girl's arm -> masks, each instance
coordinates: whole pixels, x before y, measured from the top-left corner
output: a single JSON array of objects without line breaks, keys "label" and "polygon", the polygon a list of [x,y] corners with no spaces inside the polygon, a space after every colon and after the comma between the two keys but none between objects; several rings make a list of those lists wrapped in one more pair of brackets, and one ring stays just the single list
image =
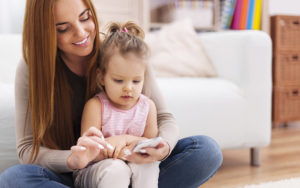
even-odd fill
[{"label": "girl's arm", "polygon": [[[163,96],[161,93],[155,78],[151,64],[152,63],[147,63],[147,71],[145,76],[145,80],[144,84],[143,93],[147,96],[152,99],[156,106],[157,111],[158,135],[159,136],[163,138],[167,143],[169,145],[169,149],[168,154],[172,151],[178,141],[179,135],[178,127],[174,117],[173,116],[169,111],[166,106]],[[167,155],[163,158],[165,158],[169,155]]]},{"label": "girl's arm", "polygon": [[144,132],[143,137],[149,138],[153,138],[158,136],[158,132],[157,119],[157,112],[156,107],[154,103],[151,99],[149,99],[150,103],[149,107],[149,111],[148,115]]},{"label": "girl's arm", "polygon": [[87,102],[84,107],[83,114],[82,112],[81,129],[81,135],[82,135],[91,127],[95,127],[100,130],[101,130],[101,103],[98,97],[94,97],[87,101]]}]

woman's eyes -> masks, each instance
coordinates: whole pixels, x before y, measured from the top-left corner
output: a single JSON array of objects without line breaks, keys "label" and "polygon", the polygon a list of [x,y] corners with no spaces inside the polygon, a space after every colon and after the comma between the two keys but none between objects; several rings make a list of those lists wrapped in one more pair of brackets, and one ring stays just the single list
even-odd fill
[{"label": "woman's eyes", "polygon": [[64,33],[69,30],[68,29],[68,28],[64,29],[58,29],[56,30],[60,33]]},{"label": "woman's eyes", "polygon": [[[64,33],[68,31],[70,27],[69,25],[68,27],[67,27],[63,29],[61,29],[57,28],[57,32],[62,33]],[[85,22],[89,20],[90,18],[90,14],[87,13],[85,17],[86,18],[80,19],[80,22]]]}]

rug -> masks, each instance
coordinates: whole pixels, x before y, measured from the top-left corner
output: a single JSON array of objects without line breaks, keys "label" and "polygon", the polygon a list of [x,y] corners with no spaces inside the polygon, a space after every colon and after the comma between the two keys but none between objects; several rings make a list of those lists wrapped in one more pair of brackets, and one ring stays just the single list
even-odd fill
[{"label": "rug", "polygon": [[300,178],[289,178],[291,179],[286,179],[278,181],[275,181],[263,183],[251,185],[247,185],[239,188],[300,188]]}]

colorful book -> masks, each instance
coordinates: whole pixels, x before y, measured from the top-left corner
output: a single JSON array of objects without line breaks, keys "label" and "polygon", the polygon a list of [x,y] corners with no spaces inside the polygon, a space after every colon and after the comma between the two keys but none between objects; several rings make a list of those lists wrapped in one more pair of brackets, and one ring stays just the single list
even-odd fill
[{"label": "colorful book", "polygon": [[262,4],[262,0],[256,0],[255,3],[254,19],[253,25],[253,29],[258,30],[260,29],[261,19],[261,12]]},{"label": "colorful book", "polygon": [[234,11],[235,7],[236,0],[224,0],[223,4],[222,5],[221,17],[220,21],[221,27],[222,29],[226,29],[230,28],[232,21]]},{"label": "colorful book", "polygon": [[247,21],[247,25],[246,29],[253,29],[254,12],[255,8],[255,0],[250,0],[249,3],[249,8]]},{"label": "colorful book", "polygon": [[239,29],[241,18],[242,2],[244,0],[236,0],[236,4],[234,13],[232,22],[231,29]]},{"label": "colorful book", "polygon": [[249,0],[242,0],[241,11],[240,24],[238,29],[246,29],[247,21],[248,10],[249,4]]}]

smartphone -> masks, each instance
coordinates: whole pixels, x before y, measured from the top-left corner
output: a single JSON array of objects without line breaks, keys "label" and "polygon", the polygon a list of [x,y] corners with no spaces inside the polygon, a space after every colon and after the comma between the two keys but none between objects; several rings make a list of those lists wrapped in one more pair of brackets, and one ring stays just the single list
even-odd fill
[{"label": "smartphone", "polygon": [[153,138],[145,140],[138,142],[136,146],[134,147],[133,152],[135,152],[139,153],[141,149],[142,150],[143,148],[152,147],[157,147],[162,140],[162,138],[160,137],[156,137],[154,138]]}]

